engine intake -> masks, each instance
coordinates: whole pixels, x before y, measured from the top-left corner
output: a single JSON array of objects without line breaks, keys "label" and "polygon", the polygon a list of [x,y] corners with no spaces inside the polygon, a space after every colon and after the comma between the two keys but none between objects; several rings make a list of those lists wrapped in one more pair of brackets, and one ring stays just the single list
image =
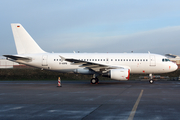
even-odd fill
[{"label": "engine intake", "polygon": [[110,70],[106,73],[103,74],[104,77],[110,77],[111,79],[118,80],[129,80],[130,73],[130,69],[112,69]]}]

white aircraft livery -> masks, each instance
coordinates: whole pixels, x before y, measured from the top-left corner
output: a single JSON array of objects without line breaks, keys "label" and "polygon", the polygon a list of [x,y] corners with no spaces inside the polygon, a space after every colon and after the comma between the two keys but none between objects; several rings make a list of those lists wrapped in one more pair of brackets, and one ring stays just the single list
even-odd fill
[{"label": "white aircraft livery", "polygon": [[56,71],[64,73],[69,72],[67,73],[72,73],[92,75],[91,83],[95,85],[99,81],[97,77],[101,75],[102,76],[108,77],[114,80],[129,80],[130,73],[135,74],[149,74],[149,78],[150,78],[149,82],[153,84],[153,79],[152,74],[162,73],[166,73],[171,72],[177,70],[177,65],[164,56],[156,54],[146,53],[49,53],[42,50],[39,46],[28,33],[21,24],[11,24],[12,29],[15,42],[17,51],[18,54],[14,55],[4,55],[7,59],[18,63],[43,69],[48,70]]}]

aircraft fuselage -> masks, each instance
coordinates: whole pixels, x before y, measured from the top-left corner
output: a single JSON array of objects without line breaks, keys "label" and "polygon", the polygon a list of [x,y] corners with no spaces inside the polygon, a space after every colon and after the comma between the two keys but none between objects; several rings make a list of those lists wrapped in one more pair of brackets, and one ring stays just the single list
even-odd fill
[{"label": "aircraft fuselage", "polygon": [[19,62],[28,65],[40,68],[57,71],[62,72],[75,72],[73,71],[77,69],[81,69],[84,68],[80,66],[67,61],[63,61],[60,56],[62,56],[66,58],[71,58],[83,61],[110,66],[122,67],[125,68],[130,69],[130,73],[137,74],[141,74],[147,73],[145,74],[154,73],[164,73],[173,71],[177,69],[177,65],[171,61],[167,61],[167,58],[161,55],[148,53],[44,53],[40,54],[30,54],[24,55],[22,56],[31,57],[33,61],[25,62],[20,60],[16,62]]}]

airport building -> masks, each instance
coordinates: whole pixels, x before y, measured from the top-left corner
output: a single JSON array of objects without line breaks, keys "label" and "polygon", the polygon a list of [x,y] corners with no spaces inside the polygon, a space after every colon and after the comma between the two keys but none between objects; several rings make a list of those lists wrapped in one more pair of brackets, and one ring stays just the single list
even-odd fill
[{"label": "airport building", "polygon": [[16,66],[20,64],[4,59],[6,58],[1,58],[0,61],[0,69],[7,68],[14,68],[12,67]]},{"label": "airport building", "polygon": [[0,58],[0,69],[4,69],[15,68],[27,68],[28,66],[16,63],[17,62],[14,62],[10,61],[5,59],[7,58]]}]

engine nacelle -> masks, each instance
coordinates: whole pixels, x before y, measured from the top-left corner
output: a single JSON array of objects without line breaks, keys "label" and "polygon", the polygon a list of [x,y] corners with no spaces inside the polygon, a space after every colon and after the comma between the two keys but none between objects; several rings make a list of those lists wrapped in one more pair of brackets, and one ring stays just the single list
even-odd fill
[{"label": "engine nacelle", "polygon": [[129,80],[130,73],[130,69],[112,69],[105,74],[102,75],[104,76],[112,78],[110,79],[119,80]]},{"label": "engine nacelle", "polygon": [[78,68],[80,69],[76,69],[75,68],[74,73],[79,74],[86,74],[87,75],[94,74],[94,72],[88,69],[84,68]]}]

